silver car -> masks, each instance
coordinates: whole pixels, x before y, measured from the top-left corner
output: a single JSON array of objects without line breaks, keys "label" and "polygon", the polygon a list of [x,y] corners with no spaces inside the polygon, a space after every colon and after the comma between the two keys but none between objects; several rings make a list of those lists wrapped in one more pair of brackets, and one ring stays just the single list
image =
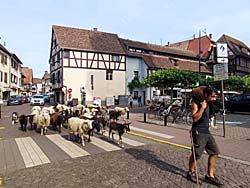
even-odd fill
[{"label": "silver car", "polygon": [[43,95],[33,95],[31,99],[30,105],[34,105],[32,106],[37,105],[42,105],[43,106],[45,104],[44,97]]}]

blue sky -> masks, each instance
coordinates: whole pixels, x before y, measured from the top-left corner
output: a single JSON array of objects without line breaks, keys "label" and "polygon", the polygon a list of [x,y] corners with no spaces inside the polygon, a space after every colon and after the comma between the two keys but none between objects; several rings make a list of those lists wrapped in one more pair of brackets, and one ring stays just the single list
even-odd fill
[{"label": "blue sky", "polygon": [[97,28],[101,31],[119,34],[119,37],[129,39],[157,44],[165,44],[169,41],[171,43],[191,39],[194,34],[198,36],[199,30],[206,30],[207,34],[211,33],[215,41],[223,34],[227,34],[240,40],[249,46],[250,44],[250,0],[240,0],[236,1],[228,0],[212,0],[208,1],[196,0],[122,0],[39,0],[0,0],[0,31],[1,43],[5,42],[8,50],[16,54],[22,61],[24,65],[32,68],[34,77],[42,77],[45,70],[49,70],[49,63],[48,65],[52,25],[59,25],[90,29]]}]

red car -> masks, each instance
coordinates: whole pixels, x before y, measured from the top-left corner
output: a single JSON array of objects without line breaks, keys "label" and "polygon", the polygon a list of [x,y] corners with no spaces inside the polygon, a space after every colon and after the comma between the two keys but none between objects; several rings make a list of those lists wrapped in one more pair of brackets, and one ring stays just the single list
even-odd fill
[{"label": "red car", "polygon": [[24,96],[22,96],[21,100],[22,104],[27,103],[28,103],[28,99]]}]

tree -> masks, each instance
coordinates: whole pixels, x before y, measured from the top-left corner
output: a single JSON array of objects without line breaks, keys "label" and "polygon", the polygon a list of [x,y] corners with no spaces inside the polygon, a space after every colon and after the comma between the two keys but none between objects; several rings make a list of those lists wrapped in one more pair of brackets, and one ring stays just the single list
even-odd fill
[{"label": "tree", "polygon": [[172,69],[162,69],[152,73],[146,78],[143,80],[143,84],[147,86],[156,87],[160,89],[163,89],[169,87],[171,88],[171,100],[173,97],[173,88],[177,86],[187,86],[191,87],[198,83],[200,79],[200,76],[196,73],[192,71],[186,70],[181,70],[174,68],[170,68]]},{"label": "tree", "polygon": [[[250,92],[250,78],[249,76],[239,77],[241,76],[232,75],[234,76],[229,76],[227,80],[224,80],[224,90],[233,91],[241,91],[246,93]],[[201,85],[210,85],[216,88],[217,89],[221,89],[221,82],[219,81],[214,81],[214,80],[211,76],[211,78],[202,79],[200,82]]]},{"label": "tree", "polygon": [[132,93],[135,88],[139,88],[143,87],[143,85],[138,79],[134,79],[130,82],[129,82],[127,87],[128,87],[130,94],[132,94]]},{"label": "tree", "polygon": [[242,78],[243,83],[243,87],[242,91],[245,93],[250,93],[250,77],[249,76],[245,76],[243,77]]}]

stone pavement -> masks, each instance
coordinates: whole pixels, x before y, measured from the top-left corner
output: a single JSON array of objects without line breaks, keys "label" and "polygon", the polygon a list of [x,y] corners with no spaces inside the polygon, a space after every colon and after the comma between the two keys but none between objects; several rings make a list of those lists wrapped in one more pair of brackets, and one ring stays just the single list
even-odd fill
[{"label": "stone pavement", "polygon": [[[244,161],[248,164],[250,164],[250,124],[243,127],[235,125],[236,126],[226,126],[226,138],[223,137],[223,128],[221,125],[216,128],[211,128],[210,131],[214,136],[220,149],[221,155],[230,158],[232,158]],[[176,143],[185,145],[190,146],[190,138],[189,134],[190,126],[182,122],[178,122],[174,124],[168,121],[167,126],[164,126],[164,122],[162,120],[156,119],[151,115],[149,119],[147,114],[146,124],[144,121],[144,109],[134,108],[136,109],[132,109],[132,113],[130,114],[130,118],[134,125],[140,128],[144,129],[153,130],[157,132],[163,133],[175,136],[174,138],[168,141]],[[222,117],[218,117],[219,122]],[[228,118],[230,121],[230,114]],[[248,117],[250,116],[246,115]]]},{"label": "stone pavement", "polygon": [[[190,154],[190,150],[157,142],[150,142],[143,146],[122,149],[118,151],[104,152],[82,157],[71,159],[67,159],[35,167],[22,169],[11,172],[0,174],[0,178],[4,178],[2,187],[44,187],[48,188],[53,187],[84,187],[89,188],[102,187],[113,188],[117,187],[126,188],[154,187],[158,188],[165,187],[197,187],[194,183],[187,181],[185,177],[188,166],[188,158]],[[240,128],[234,130],[232,135],[239,134],[238,141],[234,136],[222,137],[220,129],[214,130],[215,138],[220,148],[222,157],[218,159],[216,167],[216,173],[225,185],[224,187],[250,187],[250,167],[249,142],[244,136],[240,136],[241,133],[245,135],[248,129],[240,130]],[[164,140],[184,145],[190,145],[189,132],[190,127],[179,123],[175,125],[170,124],[166,127],[162,126],[160,121],[148,123],[142,122],[143,118],[142,109],[133,109],[130,115],[130,119],[135,127],[175,136],[171,139]],[[203,155],[198,164],[199,174],[203,183],[201,187],[214,187],[203,180],[207,169],[207,155]],[[7,130],[9,134],[15,130]],[[156,138],[157,136],[147,135]],[[13,132],[12,136],[15,136]]]},{"label": "stone pavement", "polygon": [[[67,188],[71,187],[78,188],[95,188],[99,187],[106,188],[114,188],[118,187],[123,188],[165,188],[167,187],[172,188],[176,187],[183,188],[193,188],[197,186],[194,183],[187,181],[185,177],[190,151],[163,144],[157,143],[113,152],[108,152],[97,155],[93,155],[79,158],[72,159],[21,170],[4,175],[3,187],[14,188],[28,187],[37,188],[41,187],[48,188]],[[216,175],[225,183],[224,187],[247,188],[250,184],[250,170],[249,166],[236,162],[225,159],[218,159]],[[199,163],[199,174],[204,188],[215,187],[204,182],[204,174],[206,173],[207,155],[203,155]]]}]

